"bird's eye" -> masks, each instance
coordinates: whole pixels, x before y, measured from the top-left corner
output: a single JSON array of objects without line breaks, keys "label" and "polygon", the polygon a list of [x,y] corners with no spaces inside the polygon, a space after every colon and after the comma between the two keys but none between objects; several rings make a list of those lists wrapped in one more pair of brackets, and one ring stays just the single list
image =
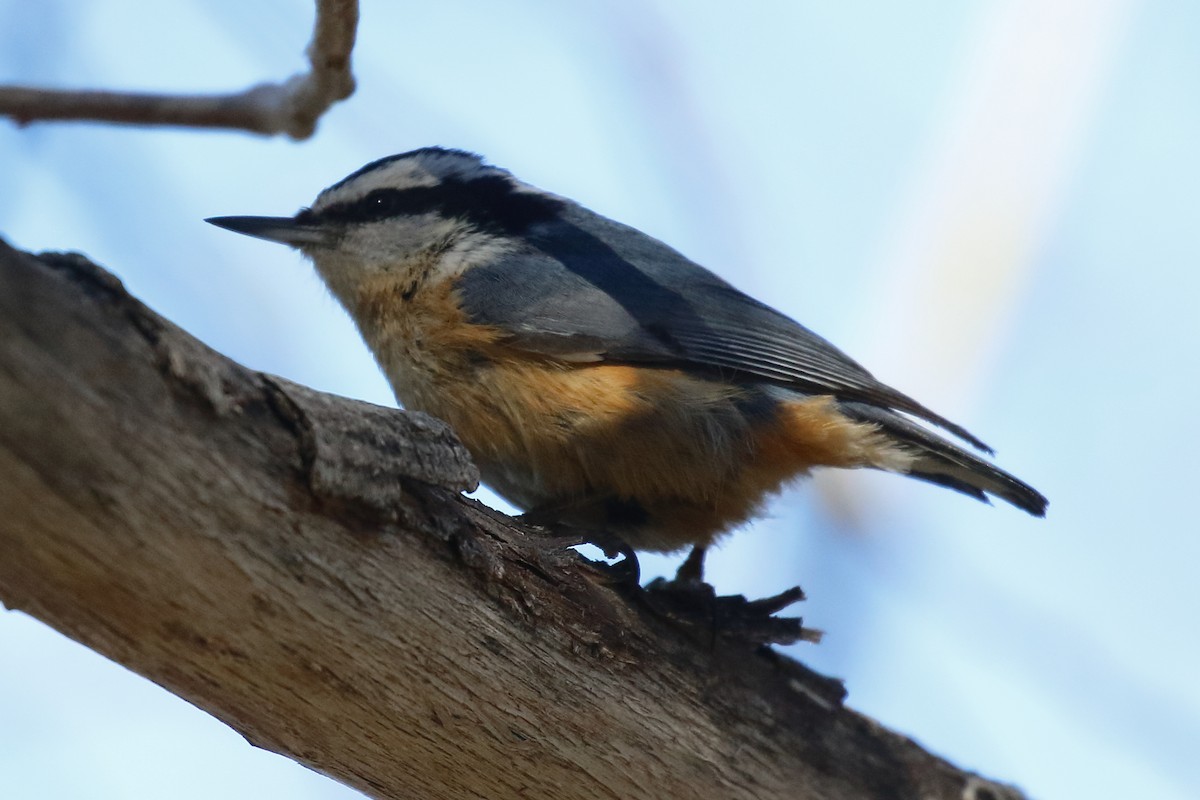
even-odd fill
[{"label": "bird's eye", "polygon": [[400,193],[395,190],[381,189],[372,192],[365,197],[363,203],[364,216],[376,219],[380,219],[393,215],[399,211]]}]

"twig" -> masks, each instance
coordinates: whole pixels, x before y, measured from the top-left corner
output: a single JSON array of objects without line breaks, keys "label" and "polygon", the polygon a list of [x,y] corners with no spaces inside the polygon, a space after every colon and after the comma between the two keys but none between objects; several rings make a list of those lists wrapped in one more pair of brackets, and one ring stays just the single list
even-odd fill
[{"label": "twig", "polygon": [[243,130],[266,135],[285,133],[297,141],[310,137],[318,120],[332,104],[349,96],[355,90],[350,60],[358,19],[358,0],[317,0],[313,37],[306,51],[311,68],[280,83],[264,83],[236,93],[205,95],[182,95],[84,90],[56,90],[17,86],[0,86],[0,115],[11,117],[19,126],[38,121],[62,120],[91,121],[137,125],[156,125]]}]

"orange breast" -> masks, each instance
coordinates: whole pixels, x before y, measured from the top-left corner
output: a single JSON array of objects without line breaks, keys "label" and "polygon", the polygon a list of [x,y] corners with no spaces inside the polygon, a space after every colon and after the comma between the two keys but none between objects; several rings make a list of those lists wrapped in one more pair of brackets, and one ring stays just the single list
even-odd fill
[{"label": "orange breast", "polygon": [[[871,426],[853,422],[838,413],[831,398],[776,397],[759,385],[729,383],[676,368],[658,368],[606,363],[566,363],[504,346],[503,331],[468,323],[448,286],[405,295],[402,288],[383,286],[362,298],[357,319],[402,404],[440,417],[450,423],[478,462],[486,483],[524,508],[571,499],[612,498],[632,502],[645,512],[644,519],[617,532],[639,549],[673,550],[690,543],[708,543],[718,534],[749,519],[772,491],[816,465],[862,466],[895,456],[894,448]],[[594,517],[573,521],[608,528],[615,522],[602,516],[603,504],[583,504]]]}]

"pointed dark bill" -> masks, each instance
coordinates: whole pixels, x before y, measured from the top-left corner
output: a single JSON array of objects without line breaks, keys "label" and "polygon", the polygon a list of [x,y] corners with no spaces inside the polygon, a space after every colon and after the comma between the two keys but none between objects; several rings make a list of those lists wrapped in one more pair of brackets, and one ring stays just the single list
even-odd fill
[{"label": "pointed dark bill", "polygon": [[292,217],[239,216],[208,217],[205,221],[219,227],[256,238],[297,247],[328,244],[330,238],[328,229],[316,224],[299,223]]}]

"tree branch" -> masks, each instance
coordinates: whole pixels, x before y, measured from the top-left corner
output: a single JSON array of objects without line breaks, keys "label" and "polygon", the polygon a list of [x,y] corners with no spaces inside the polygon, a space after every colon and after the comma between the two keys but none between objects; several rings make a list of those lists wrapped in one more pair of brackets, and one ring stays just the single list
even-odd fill
[{"label": "tree branch", "polygon": [[313,37],[306,51],[311,69],[278,84],[261,84],[237,93],[209,95],[177,95],[104,91],[76,91],[0,85],[0,115],[11,117],[19,125],[49,120],[93,121],[123,124],[234,129],[269,135],[284,133],[297,140],[307,139],[314,132],[317,121],[332,104],[349,96],[355,90],[350,60],[358,19],[358,0],[317,0]]},{"label": "tree branch", "polygon": [[476,483],[475,469],[448,427],[434,419],[326,395],[246,369],[219,355],[130,297],[115,278],[79,256],[21,254],[0,246],[0,598],[163,686],[233,726],[255,745],[281,753],[376,797],[471,798],[894,798],[1000,800],[1020,793],[955,768],[840,704],[827,683],[790,659],[719,636],[694,637],[614,588],[582,559],[459,494]]}]

